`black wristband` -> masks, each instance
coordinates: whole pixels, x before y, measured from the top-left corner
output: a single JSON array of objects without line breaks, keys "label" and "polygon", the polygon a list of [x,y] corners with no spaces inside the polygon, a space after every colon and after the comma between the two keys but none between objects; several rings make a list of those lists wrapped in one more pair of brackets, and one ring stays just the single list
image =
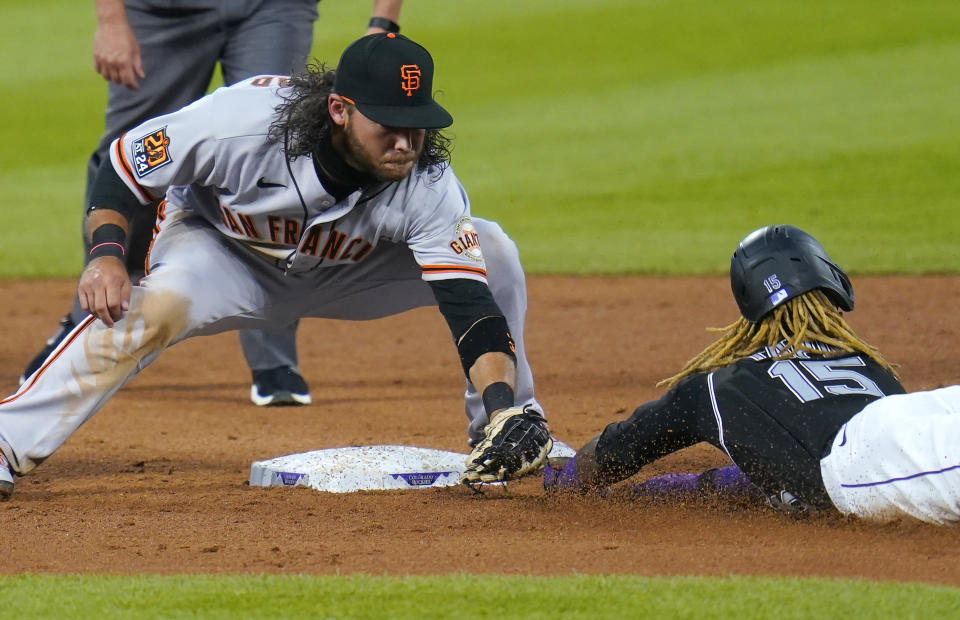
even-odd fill
[{"label": "black wristband", "polygon": [[508,355],[511,359],[516,360],[515,345],[510,334],[506,319],[502,316],[488,316],[480,319],[470,326],[465,333],[460,336],[457,342],[457,347],[464,373],[468,378],[471,369],[479,357],[486,353],[493,352],[499,352]]},{"label": "black wristband", "polygon": [[486,412],[490,417],[494,411],[514,406],[514,390],[505,382],[496,382],[487,386],[482,393],[482,400]]},{"label": "black wristband", "polygon": [[88,256],[92,259],[103,256],[111,256],[123,258],[125,254],[124,244],[126,239],[126,234],[121,226],[114,224],[104,224],[95,229],[91,236],[91,249]]},{"label": "black wristband", "polygon": [[375,16],[371,18],[368,24],[368,28],[381,28],[392,33],[399,33],[400,29],[399,25],[395,22],[387,18]]}]

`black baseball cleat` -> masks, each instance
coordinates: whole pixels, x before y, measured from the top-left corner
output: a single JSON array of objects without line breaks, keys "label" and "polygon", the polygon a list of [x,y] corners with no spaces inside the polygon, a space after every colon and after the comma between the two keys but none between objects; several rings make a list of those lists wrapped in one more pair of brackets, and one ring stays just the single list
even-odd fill
[{"label": "black baseball cleat", "polygon": [[293,406],[306,405],[312,402],[307,385],[302,376],[289,367],[279,367],[266,370],[253,371],[253,381],[250,394],[251,401],[258,406]]},{"label": "black baseball cleat", "polygon": [[60,343],[76,326],[70,316],[66,315],[59,320],[60,328],[47,340],[43,349],[32,358],[19,378],[19,382],[21,385],[33,374],[41,367],[47,358]]}]

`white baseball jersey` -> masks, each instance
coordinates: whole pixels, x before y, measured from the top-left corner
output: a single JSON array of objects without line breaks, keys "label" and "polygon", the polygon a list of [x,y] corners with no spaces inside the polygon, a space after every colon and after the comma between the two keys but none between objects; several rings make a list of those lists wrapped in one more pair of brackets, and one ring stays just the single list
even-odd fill
[{"label": "white baseball jersey", "polygon": [[224,87],[174,113],[151,119],[116,139],[109,152],[114,169],[143,205],[166,195],[167,208],[183,209],[198,213],[225,235],[286,263],[288,274],[362,261],[382,239],[409,245],[426,281],[465,277],[486,283],[486,271],[478,237],[471,222],[468,197],[450,167],[417,171],[398,183],[381,184],[365,193],[355,192],[339,202],[319,181],[311,156],[288,162],[279,143],[267,141],[267,130],[287,88],[286,77],[259,76],[229,87]]}]

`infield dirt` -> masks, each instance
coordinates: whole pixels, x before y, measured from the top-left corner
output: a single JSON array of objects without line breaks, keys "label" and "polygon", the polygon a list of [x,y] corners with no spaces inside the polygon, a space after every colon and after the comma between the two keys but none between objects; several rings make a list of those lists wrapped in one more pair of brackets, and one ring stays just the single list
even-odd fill
[{"label": "infield dirt", "polygon": [[[45,463],[18,481],[13,500],[0,505],[0,573],[298,573],[441,574],[445,573],[703,575],[801,575],[960,584],[960,538],[955,530],[906,521],[878,526],[828,514],[801,520],[774,513],[759,503],[732,504],[708,498],[686,502],[654,502],[614,497],[560,498],[544,495],[537,476],[477,495],[464,487],[335,495],[302,488],[253,488],[246,486],[251,462],[290,453],[347,445],[402,444],[466,452],[461,374],[446,326],[435,309],[427,308],[371,323],[305,320],[300,329],[301,368],[315,400],[309,407],[260,409],[248,402],[249,376],[234,333],[195,339],[176,345],[120,392]],[[527,340],[540,397],[555,435],[576,447],[644,401],[660,395],[654,384],[714,339],[704,327],[726,325],[737,316],[726,278],[597,278],[531,277]],[[859,334],[900,365],[905,387],[918,391],[960,382],[960,276],[854,277],[858,307],[848,318]],[[8,326],[0,366],[0,392],[14,393],[17,376],[69,305],[73,281],[0,282],[0,304]],[[632,482],[666,471],[693,471],[726,463],[714,448],[701,444],[646,468]]]}]

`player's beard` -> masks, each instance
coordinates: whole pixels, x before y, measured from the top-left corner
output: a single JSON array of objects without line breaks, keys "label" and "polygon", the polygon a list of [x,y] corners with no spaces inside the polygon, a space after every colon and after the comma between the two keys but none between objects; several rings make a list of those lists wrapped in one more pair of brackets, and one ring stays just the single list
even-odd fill
[{"label": "player's beard", "polygon": [[404,153],[386,153],[379,157],[371,153],[367,147],[357,138],[349,123],[343,128],[345,139],[345,158],[348,164],[362,172],[372,175],[381,181],[389,182],[401,180],[408,175],[419,158],[423,149],[423,144],[422,140],[415,151]]}]

